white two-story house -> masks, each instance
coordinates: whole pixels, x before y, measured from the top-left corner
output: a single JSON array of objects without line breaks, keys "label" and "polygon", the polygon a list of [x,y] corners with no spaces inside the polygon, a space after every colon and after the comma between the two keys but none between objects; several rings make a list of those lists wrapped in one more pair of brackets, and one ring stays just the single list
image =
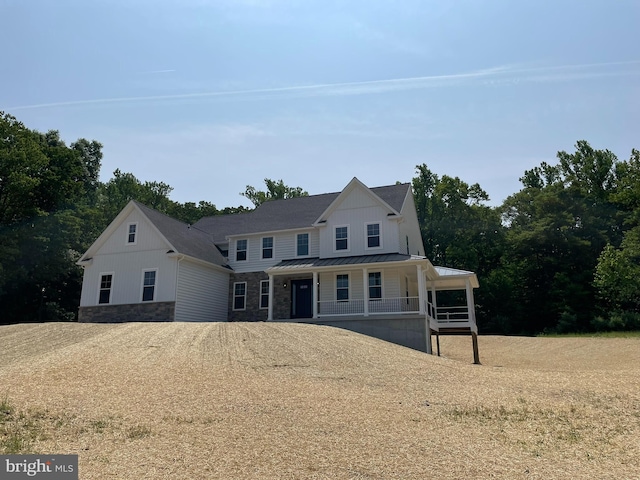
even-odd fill
[{"label": "white two-story house", "polygon": [[[79,321],[296,321],[338,326],[422,350],[431,352],[431,333],[464,333],[477,334],[472,289],[479,287],[475,273],[433,266],[425,256],[411,186],[407,183],[369,189],[355,177],[341,192],[265,202],[250,213],[207,217],[189,226],[133,201],[129,203],[78,262],[85,269],[79,316]],[[438,305],[438,292],[459,290],[457,304]]]}]

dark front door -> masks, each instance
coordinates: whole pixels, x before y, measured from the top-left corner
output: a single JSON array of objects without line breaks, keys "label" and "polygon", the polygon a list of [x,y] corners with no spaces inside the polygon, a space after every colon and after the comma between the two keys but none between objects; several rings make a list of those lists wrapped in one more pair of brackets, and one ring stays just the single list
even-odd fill
[{"label": "dark front door", "polygon": [[302,280],[292,280],[291,318],[312,318],[312,287],[313,283],[312,279],[306,279]]}]

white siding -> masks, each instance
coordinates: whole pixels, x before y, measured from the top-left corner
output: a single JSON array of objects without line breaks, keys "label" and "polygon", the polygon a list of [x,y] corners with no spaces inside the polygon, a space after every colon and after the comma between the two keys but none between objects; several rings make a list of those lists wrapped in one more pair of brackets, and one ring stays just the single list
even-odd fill
[{"label": "white siding", "polygon": [[178,265],[177,298],[175,310],[175,321],[187,321],[222,322],[227,321],[227,316],[229,285],[229,275],[216,269],[212,268],[186,260],[181,260]]},{"label": "white siding", "polygon": [[324,272],[319,275],[319,281],[320,285],[319,298],[320,301],[336,301],[336,276],[340,274],[349,274],[349,297],[351,300],[356,299],[363,299],[365,286],[368,287],[368,273],[378,272],[382,272],[382,292],[384,298],[395,298],[404,296],[404,274],[398,269],[388,269],[369,267],[367,270],[366,280],[363,280],[363,269],[338,271],[332,272]]},{"label": "white siding", "polygon": [[144,251],[132,251],[107,255],[101,254],[94,256],[90,266],[85,267],[80,306],[93,306],[98,304],[98,292],[100,284],[100,274],[106,272],[113,272],[113,282],[111,294],[111,304],[125,304],[142,302],[142,271],[149,269],[157,269],[156,285],[154,301],[175,301],[176,275],[176,259],[168,256],[165,248],[160,250]]},{"label": "white siding", "polygon": [[[388,210],[379,205],[350,209],[339,209],[333,212],[328,218],[325,226],[320,229],[320,256],[324,258],[344,256],[366,255],[382,253],[398,253],[399,249],[398,240],[398,224],[396,219],[387,217]],[[380,229],[382,248],[372,249],[365,248],[367,243],[366,232],[366,226],[370,223],[380,223]],[[335,226],[349,225],[349,246],[348,250],[335,251]]]},{"label": "white siding", "polygon": [[[308,230],[292,231],[270,234],[249,235],[242,237],[238,236],[231,239],[229,246],[229,264],[235,272],[240,273],[263,271],[283,260],[296,258],[296,235],[299,233],[309,233],[310,247],[310,253],[309,257],[317,257],[319,254],[319,239],[317,229],[306,229]],[[274,237],[273,252],[273,258],[267,259],[262,259],[262,237]],[[236,261],[236,240],[247,239],[247,261]]]},{"label": "white siding", "polygon": [[[147,251],[151,250],[168,249],[169,245],[157,232],[154,226],[135,208],[127,217],[100,247],[96,255]],[[128,226],[130,223],[137,223],[136,244],[127,244]]]},{"label": "white siding", "polygon": [[[410,193],[407,198],[401,212],[403,216],[404,220],[399,226],[399,242],[400,248],[399,253],[407,253],[413,255],[419,255],[424,256],[425,252],[418,221],[413,195]],[[407,252],[407,240],[408,238],[409,252]]]}]

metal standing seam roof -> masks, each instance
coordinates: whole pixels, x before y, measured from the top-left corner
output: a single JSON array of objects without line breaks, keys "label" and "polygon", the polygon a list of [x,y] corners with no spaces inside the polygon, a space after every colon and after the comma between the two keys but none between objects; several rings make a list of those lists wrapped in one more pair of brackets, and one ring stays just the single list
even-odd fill
[{"label": "metal standing seam roof", "polygon": [[215,245],[211,235],[187,224],[161,213],[135,201],[136,205],[178,252],[175,252],[182,254],[217,265],[226,267],[226,263],[225,259]]},{"label": "metal standing seam roof", "polygon": [[[194,227],[209,233],[216,244],[226,243],[226,236],[307,228],[311,228],[313,224],[340,194],[339,192],[280,200],[272,200],[263,203],[253,211],[246,213],[206,217],[195,223]],[[408,192],[411,187],[409,183],[371,188],[371,191],[390,206],[397,211],[401,211]]]},{"label": "metal standing seam roof", "polygon": [[[431,265],[426,257],[420,256],[394,253],[392,254],[384,254],[329,258],[321,258],[317,257],[309,258],[284,260],[272,267],[266,270],[267,273],[295,273],[293,272],[326,267],[332,267],[362,265],[380,263],[403,262],[425,262]],[[475,273],[467,271],[445,267],[433,267],[438,277],[430,279],[456,288],[463,288],[462,278],[469,278],[474,289],[480,287]]]},{"label": "metal standing seam roof", "polygon": [[357,265],[376,263],[414,261],[426,260],[426,257],[393,253],[391,254],[385,254],[367,255],[343,257],[325,258],[315,257],[311,258],[284,260],[266,270],[271,271],[286,271],[306,268],[310,268]]}]

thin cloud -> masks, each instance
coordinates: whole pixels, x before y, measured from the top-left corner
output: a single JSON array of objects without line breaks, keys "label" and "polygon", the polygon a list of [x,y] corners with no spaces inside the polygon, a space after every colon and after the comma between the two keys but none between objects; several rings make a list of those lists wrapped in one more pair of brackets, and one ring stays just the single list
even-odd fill
[{"label": "thin cloud", "polygon": [[7,107],[9,111],[32,109],[90,105],[213,98],[235,97],[239,99],[245,97],[268,98],[272,96],[299,97],[334,96],[347,96],[382,93],[415,89],[450,87],[480,80],[486,83],[515,83],[529,81],[557,82],[579,80],[604,76],[623,76],[640,74],[638,70],[601,71],[605,67],[627,67],[640,65],[640,60],[634,61],[526,68],[515,68],[507,66],[491,68],[467,73],[352,82],[241,90],[206,92],[186,94],[108,98],[57,102]]},{"label": "thin cloud", "polygon": [[141,72],[139,73],[144,75],[151,74],[158,74],[171,73],[177,71],[174,69],[166,69],[162,70],[156,70]]}]

